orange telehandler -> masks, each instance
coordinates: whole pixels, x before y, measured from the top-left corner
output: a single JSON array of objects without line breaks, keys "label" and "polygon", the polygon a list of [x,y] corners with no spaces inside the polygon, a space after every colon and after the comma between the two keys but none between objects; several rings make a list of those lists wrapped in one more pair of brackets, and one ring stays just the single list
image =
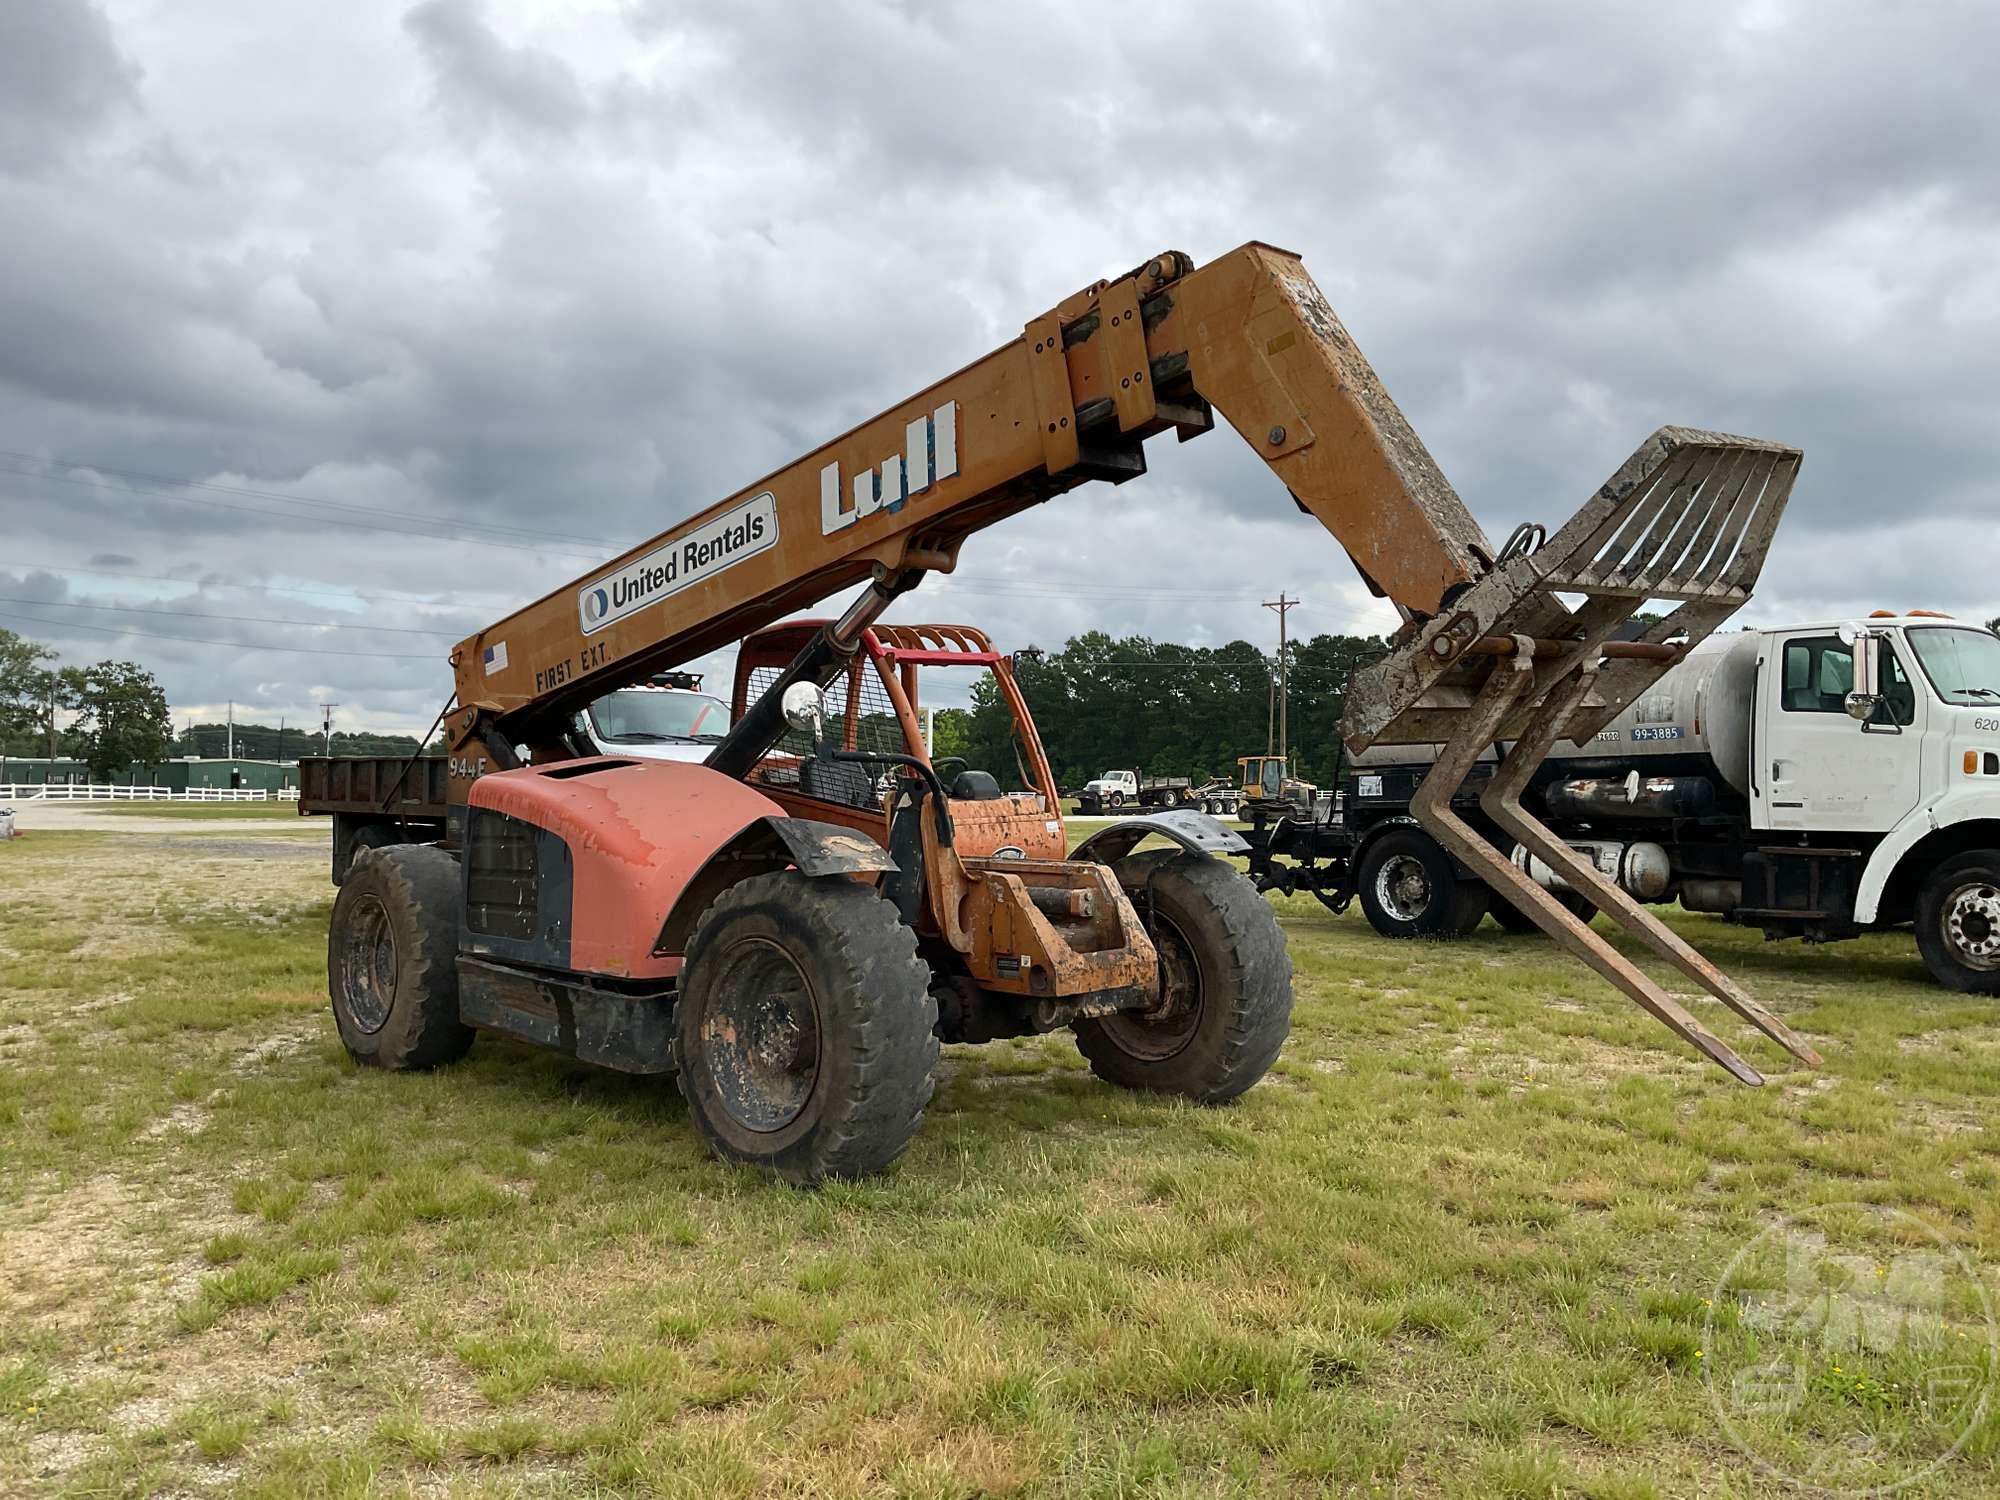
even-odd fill
[{"label": "orange telehandler", "polygon": [[[1275,1059],[1289,1027],[1292,971],[1272,909],[1224,855],[1243,851],[1241,838],[1197,811],[1112,823],[1069,853],[1055,785],[1006,660],[975,629],[880,625],[883,610],[931,571],[949,572],[972,532],[1096,479],[1118,485],[1144,473],[1147,438],[1201,435],[1221,413],[1404,617],[1394,651],[1353,683],[1343,731],[1350,744],[1442,743],[1416,812],[1462,864],[1672,1029],[1748,1083],[1757,1072],[1454,813],[1450,800],[1484,748],[1511,741],[1491,815],[1553,865],[1570,852],[1509,800],[1557,736],[1590,736],[1749,596],[1801,459],[1791,447],[1683,429],[1661,429],[1553,536],[1528,528],[1493,550],[1294,254],[1253,242],[1202,268],[1171,252],[1065,299],[1002,348],[462,643],[454,652],[444,840],[364,851],[341,886],[329,934],[330,997],[343,1042],[364,1063],[418,1069],[457,1057],[487,1028],[631,1072],[677,1075],[697,1128],[717,1153],[805,1182],[880,1170],[904,1149],[930,1096],[939,1043],[1070,1028],[1094,1070],[1113,1083],[1219,1102],[1254,1085]],[[576,715],[601,694],[740,640],[734,723],[700,765],[592,753]],[[988,672],[1013,721],[1013,769],[932,760],[918,729],[918,676],[954,666]],[[1781,1024],[1574,857],[1561,867],[1583,893],[1797,1056],[1814,1058]],[[790,611],[857,584],[861,592],[836,620],[776,625]],[[1678,605],[1634,643],[1611,639],[1649,599]]]}]

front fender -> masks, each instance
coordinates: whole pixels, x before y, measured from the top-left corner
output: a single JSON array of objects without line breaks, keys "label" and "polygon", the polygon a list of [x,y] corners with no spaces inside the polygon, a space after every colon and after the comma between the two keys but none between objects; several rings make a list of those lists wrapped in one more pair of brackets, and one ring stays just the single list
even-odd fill
[{"label": "front fender", "polygon": [[1168,838],[1192,855],[1213,856],[1247,854],[1251,846],[1240,835],[1204,813],[1186,808],[1149,816],[1122,819],[1096,831],[1070,854],[1069,859],[1113,864],[1122,859],[1148,837],[1156,834]]},{"label": "front fender", "polygon": [[885,849],[853,830],[827,823],[784,816],[766,816],[749,824],[711,855],[684,887],[668,913],[654,951],[682,954],[702,913],[725,890],[749,876],[792,867],[812,878],[895,871],[898,867]]},{"label": "front fender", "polygon": [[1855,897],[1854,920],[1863,926],[1878,921],[1880,905],[1888,885],[1907,854],[1932,834],[1977,821],[2000,822],[2000,790],[1995,791],[1955,792],[1911,816],[1877,845],[1867,859]]}]

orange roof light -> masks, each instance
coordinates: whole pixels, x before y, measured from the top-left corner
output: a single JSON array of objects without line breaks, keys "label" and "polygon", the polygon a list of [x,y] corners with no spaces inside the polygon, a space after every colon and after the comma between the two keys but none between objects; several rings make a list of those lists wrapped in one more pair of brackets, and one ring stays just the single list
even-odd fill
[{"label": "orange roof light", "polygon": [[1948,613],[1938,611],[1922,609],[1914,609],[1907,612],[1910,617],[1915,617],[1953,620],[1954,617]]},{"label": "orange roof light", "polygon": [[1870,612],[1869,618],[1895,618],[1894,612],[1884,609],[1878,609]]}]

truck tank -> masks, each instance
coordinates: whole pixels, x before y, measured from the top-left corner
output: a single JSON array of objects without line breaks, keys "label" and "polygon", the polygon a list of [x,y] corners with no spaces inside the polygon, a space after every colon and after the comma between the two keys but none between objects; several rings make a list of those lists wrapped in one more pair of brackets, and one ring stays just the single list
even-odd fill
[{"label": "truck tank", "polygon": [[1586,745],[1558,744],[1550,759],[1595,760],[1614,758],[1646,772],[1649,760],[1685,764],[1696,759],[1741,797],[1749,794],[1749,760],[1756,668],[1763,637],[1756,631],[1706,638]]},{"label": "truck tank", "polygon": [[[1762,634],[1749,631],[1707,638],[1584,746],[1559,741],[1536,780],[1553,813],[1582,817],[1615,815],[1698,816],[1712,809],[1723,787],[1747,798],[1755,675]],[[1435,756],[1436,746],[1375,746],[1348,761],[1353,774],[1364,775],[1375,768],[1428,762]],[[1636,793],[1628,787],[1629,774],[1636,769],[1642,780]]]}]

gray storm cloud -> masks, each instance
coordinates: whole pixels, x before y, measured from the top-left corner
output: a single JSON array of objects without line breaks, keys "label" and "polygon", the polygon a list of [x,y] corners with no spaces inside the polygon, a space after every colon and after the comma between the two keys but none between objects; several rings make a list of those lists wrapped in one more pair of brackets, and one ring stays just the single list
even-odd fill
[{"label": "gray storm cloud", "polygon": [[[332,698],[349,724],[422,729],[447,691],[450,643],[996,345],[1077,286],[1171,245],[1205,259],[1253,236],[1299,250],[1488,531],[1568,514],[1654,426],[1673,420],[1782,438],[1808,450],[1804,476],[1753,611],[1762,620],[1891,606],[1999,614],[2000,127],[1987,70],[2000,48],[2000,10],[1968,5],[1157,5],[1143,26],[1110,28],[1070,5],[488,4],[475,0],[149,4],[13,0],[0,11],[0,620],[77,658],[127,654],[155,667],[179,711],[303,715]],[[1017,517],[967,547],[963,576],[933,582],[900,613],[973,619],[1013,646],[1093,627],[1205,642],[1270,634],[1258,598],[1303,594],[1294,629],[1341,631],[1384,623],[1333,542],[1301,517],[1254,458],[1225,433],[1156,453],[1151,477]]]}]

